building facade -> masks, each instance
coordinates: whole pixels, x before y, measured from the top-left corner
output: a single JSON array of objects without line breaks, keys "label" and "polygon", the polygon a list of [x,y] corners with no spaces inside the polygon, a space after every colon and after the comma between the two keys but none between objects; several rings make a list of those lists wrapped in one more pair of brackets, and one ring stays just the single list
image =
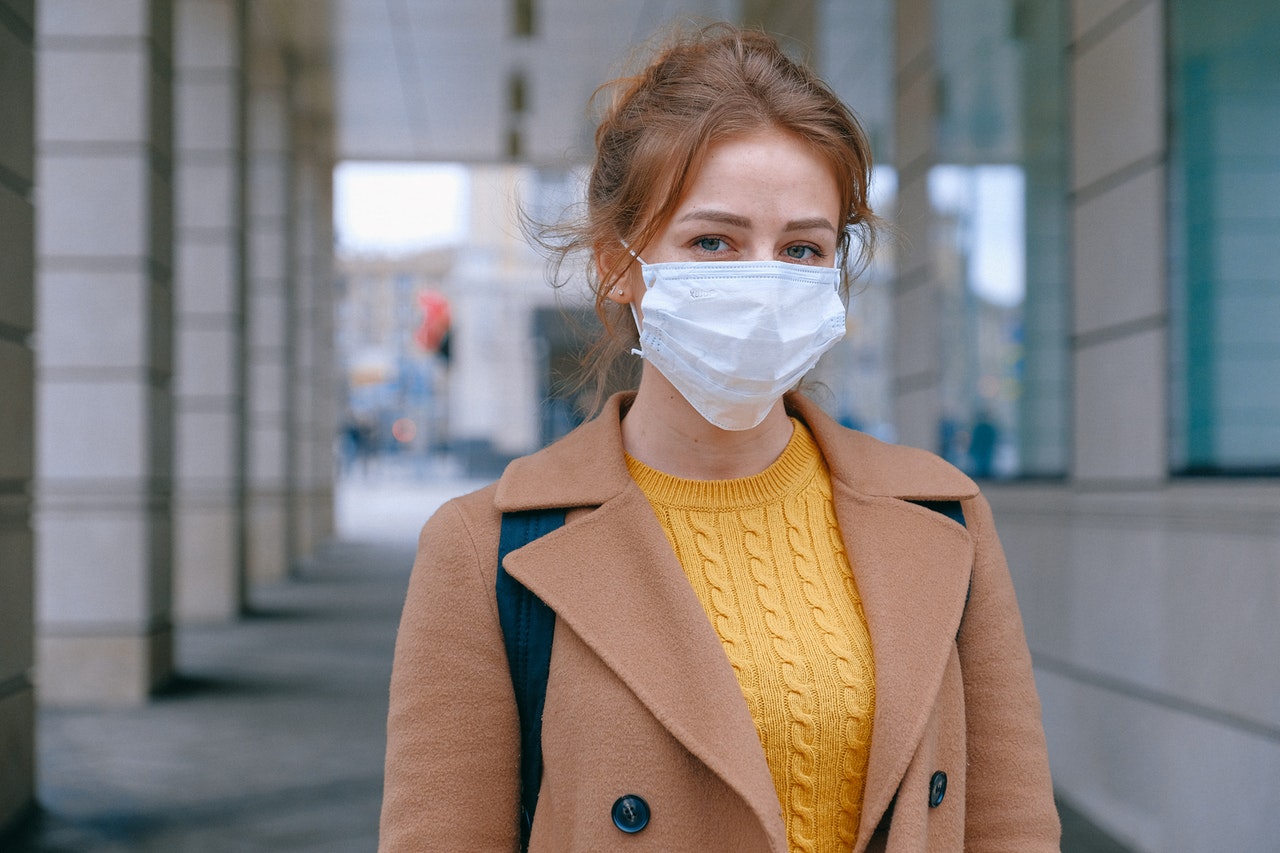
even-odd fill
[{"label": "building facade", "polygon": [[[896,4],[896,220],[910,244],[896,270],[894,389],[899,439],[942,452],[974,471],[975,457],[949,442],[948,424],[988,408],[1002,436],[987,486],[1014,574],[1035,663],[1056,786],[1063,796],[1138,851],[1267,850],[1280,824],[1257,780],[1280,775],[1280,619],[1280,490],[1274,477],[1280,453],[1273,410],[1280,395],[1276,322],[1280,218],[1265,203],[1280,172],[1280,149],[1271,130],[1280,116],[1280,14],[1268,3],[1139,2],[991,3],[981,0],[903,0]],[[993,287],[1002,271],[983,267],[985,216],[1012,200],[1021,245],[1000,253],[1022,258],[1016,288]],[[972,323],[974,302],[986,302],[991,324]],[[1005,348],[993,361],[983,349]]]}]

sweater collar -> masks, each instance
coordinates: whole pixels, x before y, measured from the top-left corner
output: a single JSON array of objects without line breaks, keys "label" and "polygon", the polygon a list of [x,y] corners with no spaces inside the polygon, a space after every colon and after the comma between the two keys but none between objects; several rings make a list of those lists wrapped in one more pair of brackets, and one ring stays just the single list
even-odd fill
[{"label": "sweater collar", "polygon": [[629,470],[639,487],[653,503],[674,507],[720,510],[761,506],[777,502],[803,489],[820,470],[822,461],[817,445],[805,425],[797,418],[792,418],[793,432],[783,452],[764,470],[756,474],[737,478],[708,480],[683,478],[659,471],[631,457],[627,457]]},{"label": "sweater collar", "polygon": [[[500,479],[494,503],[501,512],[551,507],[599,506],[634,485],[622,444],[620,421],[634,398],[634,392],[622,392],[611,397],[600,414],[554,444],[511,463]],[[977,495],[978,488],[969,477],[933,454],[900,445],[888,445],[862,433],[842,428],[814,403],[796,392],[785,396],[788,413],[807,424],[834,479],[858,494],[914,500],[957,500]]]}]

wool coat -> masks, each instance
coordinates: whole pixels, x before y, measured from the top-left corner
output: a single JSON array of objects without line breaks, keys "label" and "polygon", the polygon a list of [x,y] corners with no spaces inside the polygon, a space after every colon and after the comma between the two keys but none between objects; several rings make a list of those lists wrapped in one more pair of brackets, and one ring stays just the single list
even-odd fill
[{"label": "wool coat", "polygon": [[[506,570],[551,607],[556,620],[542,732],[544,772],[529,849],[535,853],[613,850],[788,853],[779,800],[745,699],[719,640],[647,500],[627,471],[619,424],[630,398],[619,394],[600,415],[550,447],[512,463],[496,484],[445,504],[424,526],[397,639],[391,689],[380,851],[512,851],[518,848],[519,733],[516,706],[496,608],[495,577],[501,512],[551,507],[569,507],[567,524],[507,556]],[[809,426],[830,468],[837,517],[865,610],[876,670],[876,699],[862,818],[853,850],[1025,852],[1058,850],[1059,830],[1030,658],[1010,577],[987,505],[970,479],[931,453],[884,443],[836,424],[809,401],[792,393],[787,408]],[[649,824],[634,834],[622,833],[611,818],[614,803],[625,795],[639,796],[650,808]],[[962,501],[967,526],[910,501]]]}]

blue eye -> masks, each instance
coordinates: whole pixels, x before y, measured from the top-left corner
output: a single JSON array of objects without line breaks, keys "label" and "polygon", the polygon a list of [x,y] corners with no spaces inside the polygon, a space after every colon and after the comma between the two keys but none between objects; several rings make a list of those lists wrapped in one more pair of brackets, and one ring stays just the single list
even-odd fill
[{"label": "blue eye", "polygon": [[788,259],[797,260],[810,260],[821,255],[814,247],[806,245],[795,245],[785,248],[784,253]]},{"label": "blue eye", "polygon": [[717,252],[723,250],[725,241],[717,237],[702,237],[695,241],[695,246],[700,249],[709,252]]}]

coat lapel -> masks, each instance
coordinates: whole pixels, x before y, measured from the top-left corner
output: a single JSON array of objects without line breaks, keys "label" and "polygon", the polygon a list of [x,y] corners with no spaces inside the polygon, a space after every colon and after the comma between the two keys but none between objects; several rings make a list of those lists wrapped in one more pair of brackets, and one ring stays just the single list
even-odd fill
[{"label": "coat lapel", "polygon": [[961,526],[932,511],[889,498],[868,498],[837,485],[837,512],[869,626],[876,671],[876,700],[871,747],[863,798],[863,823],[859,835],[868,838],[891,801],[926,728],[962,616],[972,561],[972,545]]},{"label": "coat lapel", "polygon": [[617,426],[620,415],[616,401],[596,420],[553,447],[513,464],[499,486],[496,503],[504,511],[546,506],[584,507],[570,514],[566,525],[507,555],[507,572],[536,594],[616,674],[669,732],[750,804],[769,837],[782,838],[777,796],[749,709],[721,645],[648,502],[627,471]]},{"label": "coat lapel", "polygon": [[754,808],[767,830],[778,821],[777,797],[748,707],[721,645],[642,492],[634,487],[595,510],[575,518],[564,527],[507,556],[507,570],[555,610],[559,620],[592,649],[674,737],[732,787]]},{"label": "coat lapel", "polygon": [[863,847],[886,811],[923,736],[963,615],[974,557],[972,538],[959,524],[934,511],[909,502],[915,500],[959,500],[977,495],[974,482],[938,457],[913,448],[885,445],[862,434],[841,430],[803,397],[788,400],[794,411],[810,425],[831,471],[836,511],[868,623],[876,669],[876,705],[857,850]]}]

